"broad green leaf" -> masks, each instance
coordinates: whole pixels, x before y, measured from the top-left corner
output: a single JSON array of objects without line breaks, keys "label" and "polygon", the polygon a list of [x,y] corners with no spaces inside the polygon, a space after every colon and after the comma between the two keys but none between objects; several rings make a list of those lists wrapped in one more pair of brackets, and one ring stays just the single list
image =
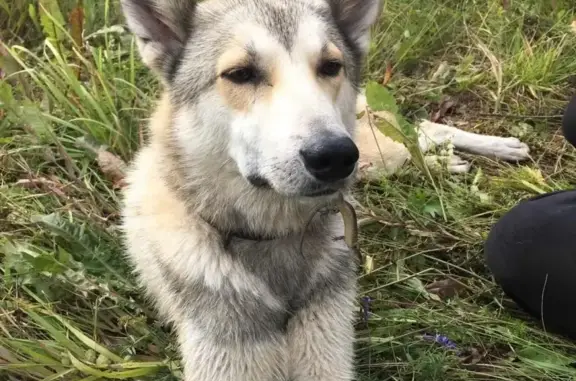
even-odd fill
[{"label": "broad green leaf", "polygon": [[[412,125],[390,112],[383,111],[375,113],[373,119],[376,126],[381,133],[393,140],[404,145],[410,153],[413,163],[422,171],[426,172],[425,159],[419,147],[419,145],[416,130]],[[404,128],[402,127],[402,123],[404,123]]]},{"label": "broad green leaf", "polygon": [[373,119],[376,126],[380,132],[394,141],[406,145],[406,140],[405,136],[398,126],[396,121],[394,115],[389,113],[386,118],[380,118],[375,115]]},{"label": "broad green leaf", "polygon": [[397,117],[399,121],[400,128],[405,135],[411,140],[415,140],[417,141],[418,136],[415,125],[414,125],[406,120],[401,116],[397,115]]},{"label": "broad green leaf", "polygon": [[379,119],[375,121],[376,126],[381,133],[398,143],[406,145],[406,140],[403,133],[391,123],[384,119]]},{"label": "broad green leaf", "polygon": [[428,170],[426,166],[425,159],[425,158],[418,144],[418,142],[409,142],[411,143],[407,145],[407,148],[411,155],[411,159],[414,164],[429,177]]},{"label": "broad green leaf", "polygon": [[369,105],[373,112],[387,112],[393,114],[395,118],[397,126],[403,133],[407,137],[415,139],[417,136],[415,126],[410,123],[400,114],[398,106],[392,93],[391,93],[383,86],[375,82],[369,82],[366,87],[366,98]]},{"label": "broad green leaf", "polygon": [[386,111],[390,112],[394,114],[398,114],[399,110],[394,97],[385,87],[375,82],[369,82],[366,87],[366,96],[368,104],[372,110],[376,112],[381,111]]},{"label": "broad green leaf", "polygon": [[43,28],[44,35],[48,38],[56,42],[62,41],[65,37],[62,27],[65,25],[65,21],[59,7],[58,0],[39,0],[39,5],[40,21]]}]

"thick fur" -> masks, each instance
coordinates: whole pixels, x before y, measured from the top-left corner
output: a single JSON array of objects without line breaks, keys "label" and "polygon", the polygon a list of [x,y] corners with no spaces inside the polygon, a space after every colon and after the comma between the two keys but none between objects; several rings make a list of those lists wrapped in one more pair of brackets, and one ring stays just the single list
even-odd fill
[{"label": "thick fur", "polygon": [[[328,185],[317,182],[304,168],[298,153],[308,145],[321,143],[326,135],[354,137],[356,94],[363,59],[368,46],[370,26],[377,20],[381,6],[380,0],[207,0],[195,6],[187,0],[122,0],[130,29],[136,34],[143,61],[163,80],[166,90],[150,122],[151,139],[132,164],[125,195],[124,224],[128,254],[144,286],[162,315],[174,324],[180,344],[186,381],[345,381],[353,379],[354,301],[356,290],[356,259],[342,240],[343,224],[338,214],[314,211],[331,204],[335,191],[345,191],[356,175]],[[239,85],[226,78],[227,69],[249,65],[259,68],[259,80],[247,85]],[[318,74],[317,68],[327,59],[341,61],[344,70],[330,78]]]},{"label": "thick fur", "polygon": [[[121,0],[128,24],[137,38],[142,59],[161,79],[166,89],[150,121],[151,139],[131,165],[123,212],[127,252],[143,285],[162,315],[174,324],[182,352],[185,381],[344,381],[353,380],[354,302],[356,291],[356,258],[343,242],[343,224],[339,215],[317,210],[331,206],[335,192],[345,192],[356,178],[357,170],[346,179],[324,185],[307,172],[299,156],[304,148],[321,143],[326,136],[357,138],[364,161],[372,162],[376,152],[396,152],[383,135],[376,135],[361,122],[357,133],[356,109],[360,70],[369,45],[369,30],[380,14],[382,0],[207,0],[197,4],[190,0]],[[455,144],[478,149],[483,138],[438,125],[428,129],[436,144],[454,137]],[[250,83],[235,83],[228,74],[238,68],[251,67],[256,74]],[[341,62],[343,69],[329,78],[318,70],[327,60]],[[429,140],[422,138],[423,147]]]}]

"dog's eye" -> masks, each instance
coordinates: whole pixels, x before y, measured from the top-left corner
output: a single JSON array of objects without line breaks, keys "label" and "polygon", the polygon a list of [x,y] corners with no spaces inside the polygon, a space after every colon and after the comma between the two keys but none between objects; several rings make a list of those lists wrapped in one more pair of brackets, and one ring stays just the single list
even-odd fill
[{"label": "dog's eye", "polygon": [[322,63],[319,69],[319,74],[323,76],[331,77],[335,77],[339,75],[343,67],[342,63],[341,62],[332,60],[333,61],[326,61]]},{"label": "dog's eye", "polygon": [[244,67],[246,68],[241,68],[233,69],[229,71],[222,74],[223,77],[227,79],[236,84],[242,84],[251,83],[255,82],[258,78],[258,74],[254,68],[248,67]]}]

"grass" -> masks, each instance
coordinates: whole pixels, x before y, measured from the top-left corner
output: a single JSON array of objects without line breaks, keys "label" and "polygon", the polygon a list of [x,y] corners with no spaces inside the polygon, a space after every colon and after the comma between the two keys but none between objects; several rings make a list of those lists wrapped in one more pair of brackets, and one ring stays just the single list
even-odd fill
[{"label": "grass", "polygon": [[[362,290],[358,300],[359,312],[369,296],[370,313],[357,315],[359,380],[576,380],[575,345],[545,332],[502,295],[483,263],[482,244],[494,221],[521,200],[550,190],[569,189],[576,179],[575,151],[564,142],[558,130],[562,110],[576,81],[576,36],[570,29],[576,10],[570,1],[387,0],[383,20],[376,29],[365,79],[387,82],[407,119],[443,112],[441,118],[471,131],[517,136],[530,145],[534,160],[519,166],[472,156],[473,170],[469,175],[451,175],[442,171],[427,179],[413,164],[376,184],[360,184],[355,191],[365,210],[379,222],[362,227],[362,251],[374,260],[371,270],[360,275]],[[0,66],[4,79],[0,84],[0,323],[0,378],[4,380],[103,380],[110,379],[175,380],[180,378],[177,350],[170,329],[160,324],[136,285],[124,260],[117,224],[121,179],[114,167],[120,158],[127,163],[144,139],[145,122],[156,96],[157,83],[139,61],[132,38],[113,27],[120,22],[117,0],[84,1],[82,8],[73,0],[30,2],[41,6],[29,16],[28,5],[17,7],[0,0]],[[426,339],[425,334],[446,336],[458,349]]]}]

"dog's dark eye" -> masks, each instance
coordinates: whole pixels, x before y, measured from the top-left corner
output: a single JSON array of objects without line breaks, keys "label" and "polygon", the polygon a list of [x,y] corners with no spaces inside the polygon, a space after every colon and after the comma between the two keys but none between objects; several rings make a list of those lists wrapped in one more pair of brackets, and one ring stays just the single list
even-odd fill
[{"label": "dog's dark eye", "polygon": [[343,64],[338,61],[326,61],[321,64],[321,65],[319,69],[319,74],[323,76],[331,77],[335,77],[339,75],[341,70],[342,70]]},{"label": "dog's dark eye", "polygon": [[250,67],[243,68],[233,69],[229,71],[222,74],[223,77],[231,81],[236,84],[242,84],[251,83],[255,82],[258,78],[258,74],[255,69]]}]

